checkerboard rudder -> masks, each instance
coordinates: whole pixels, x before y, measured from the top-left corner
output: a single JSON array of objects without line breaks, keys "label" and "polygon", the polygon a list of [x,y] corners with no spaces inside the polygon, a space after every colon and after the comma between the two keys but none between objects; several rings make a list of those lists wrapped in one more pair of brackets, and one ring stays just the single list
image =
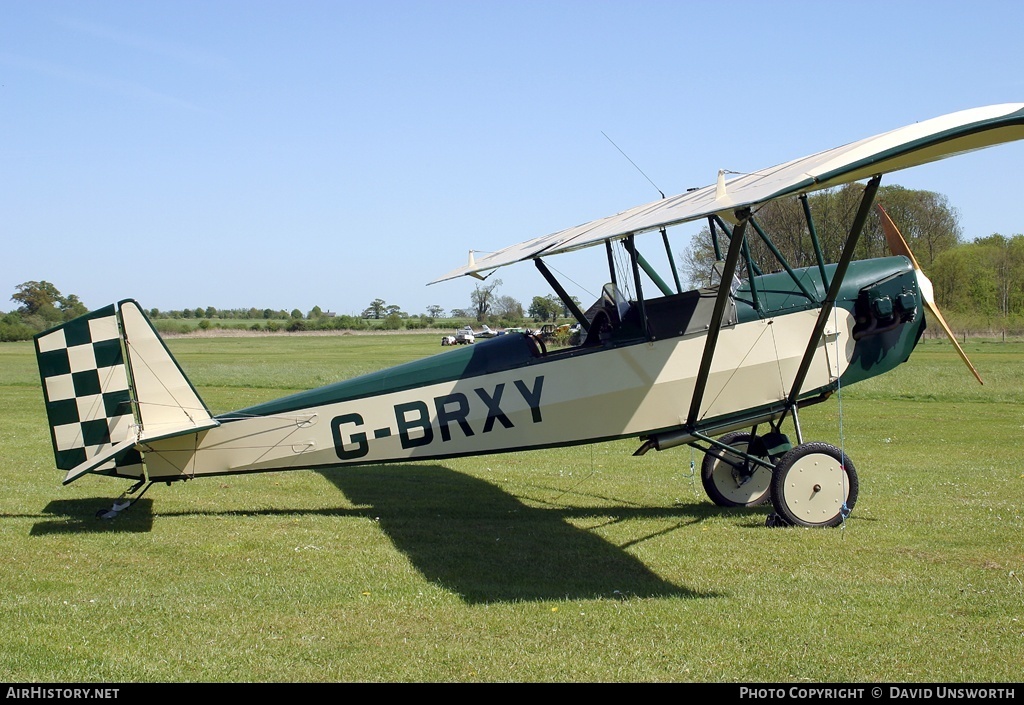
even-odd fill
[{"label": "checkerboard rudder", "polygon": [[65,484],[87,472],[139,479],[145,475],[143,440],[193,432],[217,424],[139,305],[130,299],[89,313],[35,336],[35,344],[56,466],[68,472]]},{"label": "checkerboard rudder", "polygon": [[130,388],[116,308],[111,305],[86,314],[67,323],[39,334],[34,339],[56,464],[61,470],[71,470],[128,438],[135,420],[131,400]]}]

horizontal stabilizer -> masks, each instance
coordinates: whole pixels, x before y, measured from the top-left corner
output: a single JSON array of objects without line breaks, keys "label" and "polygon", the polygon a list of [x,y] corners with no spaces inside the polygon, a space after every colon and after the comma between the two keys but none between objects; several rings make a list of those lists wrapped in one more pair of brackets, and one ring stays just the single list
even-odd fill
[{"label": "horizontal stabilizer", "polygon": [[130,452],[136,449],[136,444],[133,438],[114,445],[108,446],[89,459],[68,472],[63,482],[65,485],[88,473],[97,471],[101,473],[105,471],[111,471],[116,469],[119,461],[124,459]]}]

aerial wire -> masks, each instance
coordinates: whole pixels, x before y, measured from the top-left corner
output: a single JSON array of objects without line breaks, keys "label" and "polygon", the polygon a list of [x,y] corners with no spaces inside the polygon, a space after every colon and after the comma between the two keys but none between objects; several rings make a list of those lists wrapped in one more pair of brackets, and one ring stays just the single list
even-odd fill
[{"label": "aerial wire", "polygon": [[665,194],[650,178],[612,139],[603,131],[602,133],[608,140],[644,177],[660,194],[663,200],[665,198]]}]

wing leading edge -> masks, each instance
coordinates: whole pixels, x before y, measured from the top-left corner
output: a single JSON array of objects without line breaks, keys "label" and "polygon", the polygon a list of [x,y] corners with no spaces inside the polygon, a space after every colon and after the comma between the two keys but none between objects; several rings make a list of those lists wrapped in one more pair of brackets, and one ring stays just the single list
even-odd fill
[{"label": "wing leading edge", "polygon": [[678,195],[638,206],[620,213],[530,240],[487,255],[434,280],[430,284],[488,271],[519,261],[581,249],[612,239],[672,226],[717,214],[729,221],[734,210],[783,197],[816,191],[928,163],[960,154],[1024,138],[1024,103],[1009,103],[965,110],[927,120],[762,170],[727,180],[720,174],[718,183]]}]

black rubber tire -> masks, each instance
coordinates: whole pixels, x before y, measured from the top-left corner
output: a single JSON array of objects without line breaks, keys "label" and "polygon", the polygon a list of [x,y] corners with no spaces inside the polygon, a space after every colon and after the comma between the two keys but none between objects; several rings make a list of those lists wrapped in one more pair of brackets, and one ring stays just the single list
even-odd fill
[{"label": "black rubber tire", "polygon": [[[752,507],[765,503],[770,497],[772,469],[750,463],[726,450],[715,447],[706,452],[701,467],[701,478],[706,494],[716,505],[726,507]],[[747,449],[759,444],[757,437],[747,432],[734,432],[722,436],[719,441],[736,449],[770,460]],[[727,458],[736,463],[741,463],[743,467],[737,468],[725,461]]]},{"label": "black rubber tire", "polygon": [[776,465],[771,484],[771,501],[777,513],[787,524],[808,527],[834,527],[843,523],[855,505],[858,496],[859,484],[856,470],[851,460],[839,448],[823,442],[812,442],[796,446],[782,457]]}]

